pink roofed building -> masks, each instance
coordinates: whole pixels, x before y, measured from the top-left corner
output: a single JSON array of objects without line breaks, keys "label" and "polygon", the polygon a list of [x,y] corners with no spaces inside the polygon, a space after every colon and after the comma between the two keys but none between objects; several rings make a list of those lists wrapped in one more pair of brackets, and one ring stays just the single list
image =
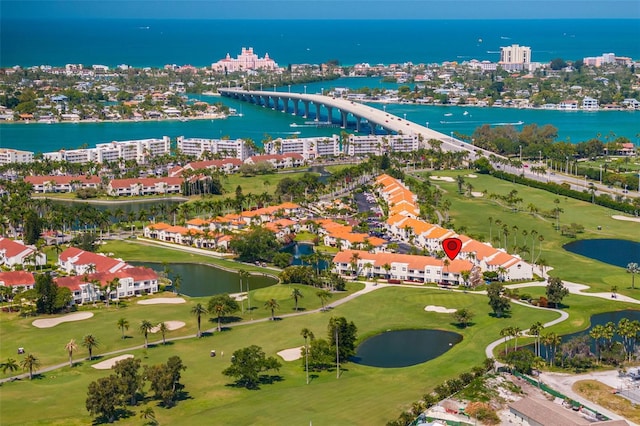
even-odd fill
[{"label": "pink roofed building", "polygon": [[23,271],[8,271],[6,272],[0,272],[0,286],[10,287],[14,293],[23,291],[33,289],[35,285],[35,278],[31,272]]},{"label": "pink roofed building", "polygon": [[241,53],[235,58],[231,58],[230,54],[227,53],[226,57],[212,64],[212,69],[217,72],[230,72],[256,70],[264,70],[275,71],[279,70],[278,64],[265,53],[265,57],[259,57],[254,52],[252,47],[247,48],[243,47]]},{"label": "pink roofed building", "polygon": [[6,238],[0,237],[0,265],[3,265],[9,268],[14,268],[19,265],[31,264],[32,265],[46,265],[46,255],[42,253],[36,253],[36,249],[33,247],[26,246],[20,242]]}]

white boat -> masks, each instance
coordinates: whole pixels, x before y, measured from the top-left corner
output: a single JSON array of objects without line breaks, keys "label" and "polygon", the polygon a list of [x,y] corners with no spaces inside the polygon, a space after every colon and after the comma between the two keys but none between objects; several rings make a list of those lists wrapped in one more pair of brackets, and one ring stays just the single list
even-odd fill
[{"label": "white boat", "polygon": [[443,115],[448,117],[454,115],[451,113],[446,113]]},{"label": "white boat", "polygon": [[465,115],[465,116],[469,114],[469,112],[468,111],[464,111],[463,115]]}]

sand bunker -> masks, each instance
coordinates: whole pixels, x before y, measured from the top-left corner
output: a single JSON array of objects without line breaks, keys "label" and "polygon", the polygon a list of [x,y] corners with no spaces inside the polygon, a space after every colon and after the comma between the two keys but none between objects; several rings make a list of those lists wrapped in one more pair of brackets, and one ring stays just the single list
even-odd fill
[{"label": "sand bunker", "polygon": [[294,361],[300,359],[302,356],[302,351],[301,351],[303,347],[303,346],[299,347],[287,349],[277,352],[277,355],[283,358],[284,361]]},{"label": "sand bunker", "polygon": [[457,311],[457,309],[449,309],[441,306],[429,305],[425,307],[425,311],[429,312],[446,313],[453,313]]},{"label": "sand bunker", "polygon": [[640,222],[640,218],[623,216],[619,215],[613,215],[612,218],[616,220],[629,221],[636,222]]},{"label": "sand bunker", "polygon": [[113,368],[117,362],[126,359],[130,358],[134,358],[134,355],[130,354],[126,354],[120,356],[105,360],[100,362],[93,365],[92,366],[93,368],[101,370],[107,370]]},{"label": "sand bunker", "polygon": [[78,313],[69,314],[62,317],[45,319],[40,319],[32,321],[32,325],[38,328],[50,328],[62,323],[67,322],[84,320],[93,317],[94,314],[91,312],[76,312]]},{"label": "sand bunker", "polygon": [[186,303],[185,299],[184,299],[180,297],[175,297],[177,298],[157,298],[142,300],[137,302],[137,303],[142,305],[161,304],[177,304]]},{"label": "sand bunker", "polygon": [[[185,326],[185,322],[179,321],[166,321],[164,322],[170,332],[171,331],[181,328]],[[158,326],[153,327],[150,331],[152,333],[156,333],[160,331],[160,324],[156,325]]]},{"label": "sand bunker", "polygon": [[481,192],[471,192],[471,195],[474,197],[483,197],[484,194]]},{"label": "sand bunker", "polygon": [[473,174],[468,174],[466,175],[465,176],[465,177],[472,178],[477,178],[477,175]]},{"label": "sand bunker", "polygon": [[443,181],[448,182],[454,182],[455,180],[453,178],[449,177],[434,176],[430,176],[430,179],[435,180]]}]

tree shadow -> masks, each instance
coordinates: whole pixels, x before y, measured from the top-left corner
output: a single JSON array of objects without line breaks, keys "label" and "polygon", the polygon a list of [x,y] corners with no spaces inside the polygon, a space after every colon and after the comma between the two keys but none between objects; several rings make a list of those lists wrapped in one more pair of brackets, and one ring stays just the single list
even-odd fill
[{"label": "tree shadow", "polygon": [[[164,343],[160,343],[156,346],[161,346],[159,347],[166,346],[171,346],[175,344],[175,342],[171,341],[167,341]],[[204,334],[203,332],[202,334]]]},{"label": "tree shadow", "polygon": [[[231,323],[238,322],[242,321],[242,318],[237,316],[226,316],[221,318],[221,323],[223,324],[227,324]],[[217,320],[216,318],[216,322],[217,324]]]},{"label": "tree shadow", "polygon": [[465,324],[459,323],[453,323],[453,322],[449,324],[460,330],[463,330],[473,326],[476,323],[472,322],[469,322]]},{"label": "tree shadow", "polygon": [[126,408],[117,408],[114,414],[113,421],[110,421],[110,419],[103,416],[98,417],[93,420],[92,425],[108,424],[119,420],[120,419],[124,419],[129,418],[135,414],[135,412]]},{"label": "tree shadow", "polygon": [[298,307],[297,311],[296,309],[293,309],[294,312],[303,312],[307,310],[306,308],[302,307]]},{"label": "tree shadow", "polygon": [[281,321],[284,319],[280,317],[275,316],[277,317],[273,317],[268,320],[272,321]]},{"label": "tree shadow", "polygon": [[507,319],[511,318],[511,314],[509,313],[503,313],[500,315],[492,312],[488,314],[490,317],[500,319]]}]

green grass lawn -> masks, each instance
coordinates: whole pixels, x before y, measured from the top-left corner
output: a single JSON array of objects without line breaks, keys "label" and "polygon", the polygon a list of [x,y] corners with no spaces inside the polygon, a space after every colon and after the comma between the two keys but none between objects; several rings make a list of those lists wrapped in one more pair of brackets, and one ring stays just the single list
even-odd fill
[{"label": "green grass lawn", "polygon": [[[510,324],[525,328],[537,320],[545,322],[557,317],[556,313],[514,306],[512,319],[490,317],[486,296],[420,288],[384,288],[358,298],[331,311],[238,327],[200,339],[181,340],[164,347],[160,345],[144,350],[130,351],[146,364],[162,362],[175,353],[181,357],[188,368],[182,377],[190,397],[171,410],[157,407],[155,402],[146,402],[154,407],[160,424],[194,424],[209,419],[216,424],[301,424],[311,422],[318,424],[382,424],[396,417],[400,411],[443,380],[479,364],[484,358],[484,347],[499,336],[499,330]],[[385,369],[347,363],[340,379],[330,372],[320,373],[307,387],[300,361],[285,362],[280,372],[283,380],[254,392],[227,386],[229,380],[221,374],[234,350],[252,344],[262,346],[269,356],[282,349],[303,345],[300,329],[307,327],[320,337],[325,335],[328,318],[340,315],[358,325],[360,340],[389,329],[434,328],[459,332],[464,338],[462,342],[437,359],[413,367]],[[2,424],[86,424],[90,419],[84,408],[88,383],[109,373],[90,368],[88,361],[79,366],[45,374],[32,382],[26,380],[2,385]],[[121,312],[104,312],[83,324],[71,323],[46,330],[48,345],[55,358],[65,359],[64,344],[71,337],[80,338],[86,330],[96,330],[103,344],[98,353],[116,345],[121,334],[114,324]],[[184,332],[195,333],[195,318],[189,318],[188,305],[152,305],[122,309],[133,322],[144,317],[155,320],[166,319],[182,319],[189,323]],[[428,304],[457,308],[468,307],[475,311],[474,325],[462,331],[455,326],[450,315],[423,311]],[[7,323],[13,329],[8,340],[13,341],[16,335],[37,332],[27,321],[2,318],[3,342]],[[142,338],[133,330],[129,330],[128,346],[142,343]],[[140,420],[135,414],[132,418],[120,420],[119,424],[139,424]],[[64,395],[66,410],[51,410],[60,403],[60,395]],[[209,358],[211,349],[225,353],[224,357]],[[45,353],[37,352],[41,359],[49,359]],[[285,295],[275,289],[271,294]],[[271,295],[265,290],[260,298]],[[70,330],[75,327],[77,336]]]},{"label": "green grass lawn", "polygon": [[[495,222],[497,218],[509,226],[508,244],[511,249],[514,244],[514,226],[518,226],[517,245],[523,245],[524,239],[521,230],[535,230],[544,237],[541,255],[553,269],[551,275],[557,276],[564,280],[588,284],[596,291],[609,291],[612,285],[617,285],[620,293],[637,297],[639,295],[630,290],[631,278],[623,268],[617,267],[571,253],[563,249],[563,245],[576,239],[560,235],[554,228],[554,219],[530,215],[526,210],[515,213],[487,197],[471,198],[458,194],[457,183],[439,181],[434,182],[447,192],[446,197],[451,200],[451,216],[455,226],[466,225],[468,233],[484,236],[485,240],[489,241],[490,231],[489,216],[493,219],[491,233],[493,237],[500,231]],[[473,192],[486,192],[504,195],[515,189],[523,200],[521,204],[523,210],[530,203],[535,204],[540,211],[554,209],[554,199],[560,199],[560,206],[564,211],[560,216],[560,225],[574,223],[584,225],[585,232],[577,235],[579,239],[605,238],[633,239],[638,240],[637,236],[639,231],[637,223],[614,220],[611,216],[620,213],[610,209],[543,191],[497,179],[487,175],[478,175],[477,179],[465,177],[465,181],[473,184]],[[449,176],[466,175],[468,171],[435,172],[435,175]],[[534,248],[537,257],[540,245],[536,240]],[[528,246],[531,247],[531,237],[527,236]],[[529,255],[525,255],[525,260],[531,260]]]},{"label": "green grass lawn", "polygon": [[[234,198],[236,189],[240,185],[244,194],[252,193],[256,195],[266,192],[272,195],[274,194],[278,184],[282,179],[287,178],[297,179],[304,175],[308,171],[292,171],[285,173],[278,173],[245,177],[237,173],[227,175],[221,180],[225,193],[219,197],[226,198],[230,196]],[[316,173],[314,175],[320,175]]]}]

